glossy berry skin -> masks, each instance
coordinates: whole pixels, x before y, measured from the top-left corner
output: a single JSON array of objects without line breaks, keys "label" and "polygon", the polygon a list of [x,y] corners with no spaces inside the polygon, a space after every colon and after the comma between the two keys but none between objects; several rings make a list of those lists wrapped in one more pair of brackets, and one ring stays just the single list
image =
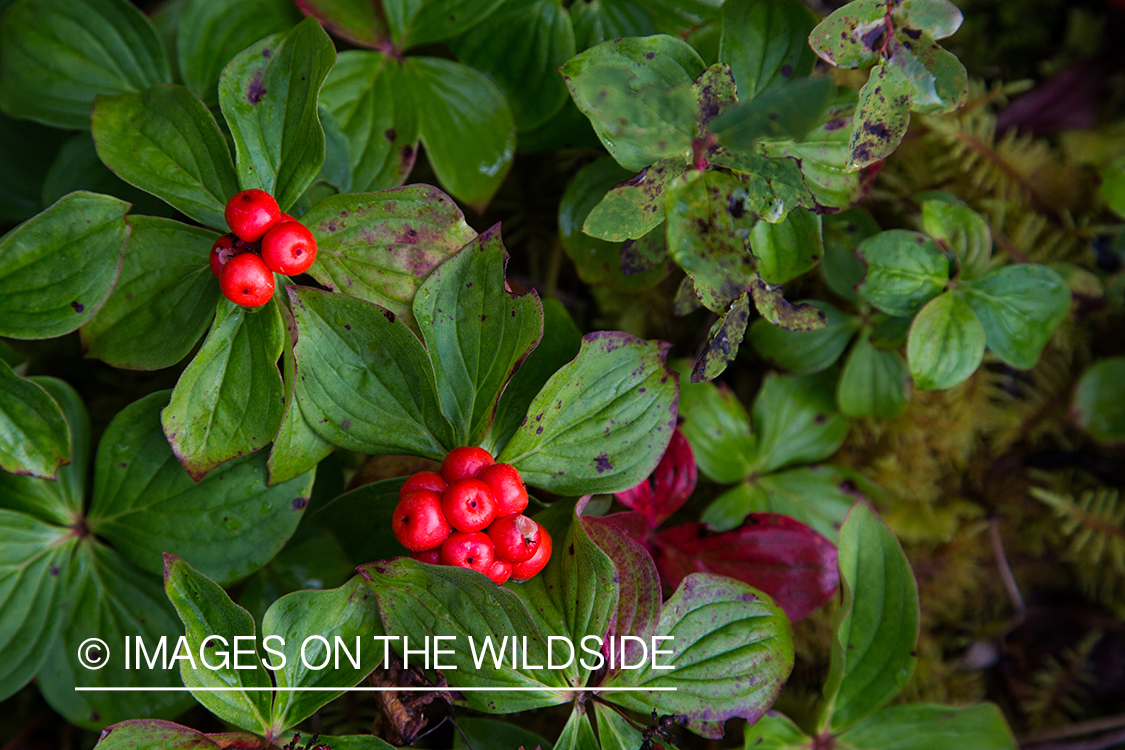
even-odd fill
[{"label": "glossy berry skin", "polygon": [[409,556],[415,560],[435,565],[441,565],[440,547],[437,548],[413,553]]},{"label": "glossy berry skin", "polygon": [[511,464],[493,464],[486,467],[477,475],[478,479],[488,484],[493,491],[497,504],[497,517],[522,513],[528,506],[529,499],[526,487],[518,471]]},{"label": "glossy berry skin", "polygon": [[441,474],[451,484],[462,479],[475,478],[481,470],[495,462],[493,458],[484,448],[465,446],[456,448],[449,452],[442,463]]},{"label": "glossy berry skin", "polygon": [[400,489],[399,494],[400,500],[407,494],[415,490],[423,489],[432,491],[441,494],[445,491],[448,485],[442,476],[436,472],[422,471],[411,475],[404,483]]},{"label": "glossy berry skin", "polygon": [[232,232],[241,239],[250,242],[258,241],[272,227],[281,219],[281,212],[275,199],[267,192],[257,189],[248,189],[235,194],[228,202],[225,209],[225,219]]},{"label": "glossy berry skin", "polygon": [[250,245],[237,238],[233,233],[227,233],[219,238],[213,245],[209,259],[210,269],[216,277],[220,276],[221,270],[228,260],[235,255],[247,252],[251,249]]},{"label": "glossy berry skin", "polygon": [[552,540],[548,532],[540,524],[541,541],[535,553],[529,560],[514,564],[511,579],[517,581],[525,581],[537,575],[546,565],[550,560],[552,549]]},{"label": "glossy berry skin", "polygon": [[229,300],[239,305],[250,308],[260,307],[270,300],[274,292],[274,276],[256,254],[248,252],[236,255],[228,260],[221,269],[219,280],[221,291]]},{"label": "glossy berry skin", "polygon": [[297,275],[307,270],[315,261],[316,253],[316,242],[311,232],[299,222],[281,222],[271,227],[261,239],[261,256],[263,261],[270,270],[288,276]]},{"label": "glossy berry skin", "polygon": [[501,585],[510,579],[513,567],[510,562],[500,559],[495,559],[486,575],[498,585]]},{"label": "glossy berry skin", "polygon": [[441,564],[472,569],[487,575],[492,567],[495,558],[493,544],[487,535],[479,532],[473,533],[464,533],[454,531],[441,546]]},{"label": "glossy berry skin", "polygon": [[496,505],[494,496],[488,485],[476,479],[463,479],[450,484],[443,495],[441,503],[444,514],[449,523],[458,531],[469,533],[483,530],[493,522],[496,514]]},{"label": "glossy berry skin", "polygon": [[441,510],[441,496],[437,493],[426,490],[417,490],[404,496],[397,505],[392,515],[392,530],[396,538],[405,547],[413,552],[423,552],[438,547],[445,541],[452,531]]},{"label": "glossy berry skin", "polygon": [[519,514],[498,517],[486,531],[494,544],[497,558],[514,563],[521,563],[531,559],[538,550],[542,540],[542,527],[532,519]]}]

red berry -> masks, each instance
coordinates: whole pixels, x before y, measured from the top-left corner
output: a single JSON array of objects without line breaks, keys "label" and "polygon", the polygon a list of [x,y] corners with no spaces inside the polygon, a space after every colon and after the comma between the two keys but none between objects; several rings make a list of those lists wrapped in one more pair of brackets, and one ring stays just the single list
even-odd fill
[{"label": "red berry", "polygon": [[441,546],[441,562],[446,565],[469,568],[487,575],[491,568],[494,561],[494,550],[492,542],[487,535],[479,532],[473,533],[464,533],[454,531]]},{"label": "red berry", "polygon": [[542,527],[532,519],[520,514],[513,514],[497,518],[486,532],[494,543],[497,558],[516,563],[524,562],[533,557],[540,545],[542,537]]},{"label": "red berry", "polygon": [[442,463],[441,473],[448,482],[452,483],[462,479],[475,478],[482,469],[494,463],[493,457],[483,448],[466,446],[456,448],[449,452]]},{"label": "red berry", "polygon": [[511,563],[507,561],[499,559],[495,559],[486,575],[498,585],[502,585],[510,578],[513,567]]},{"label": "red berry", "polygon": [[502,516],[522,513],[527,508],[529,500],[526,487],[518,471],[511,464],[494,464],[485,467],[476,477],[488,484],[493,491],[497,504],[497,516]]},{"label": "red berry", "polygon": [[442,509],[450,524],[459,531],[469,533],[483,530],[494,521],[496,505],[494,496],[487,484],[475,479],[463,479],[450,484],[442,497]]},{"label": "red berry", "polygon": [[440,495],[446,490],[447,484],[443,477],[435,472],[423,471],[414,474],[407,479],[400,489],[399,494],[400,499],[410,492],[416,490],[423,489],[432,491]]},{"label": "red berry", "polygon": [[290,276],[302,273],[312,265],[316,256],[316,242],[311,232],[304,226],[296,221],[278,223],[267,231],[261,242],[261,256],[267,267],[275,272]]},{"label": "red berry", "polygon": [[228,202],[225,209],[225,219],[232,232],[242,239],[249,242],[258,241],[275,224],[280,220],[281,214],[278,204],[269,193],[258,189],[248,189],[235,194]]},{"label": "red berry", "polygon": [[221,292],[231,301],[245,307],[259,307],[267,303],[274,293],[274,276],[255,253],[246,252],[230,258],[222,267],[219,279]]},{"label": "red berry", "polygon": [[284,212],[280,214],[280,218],[279,222],[294,222],[298,221],[296,218],[289,214]]},{"label": "red berry", "polygon": [[535,576],[546,566],[550,559],[552,550],[552,539],[548,532],[540,524],[541,541],[534,555],[526,561],[514,564],[511,579],[517,581],[525,581]]},{"label": "red berry", "polygon": [[440,546],[449,536],[451,529],[441,509],[441,496],[437,493],[426,490],[417,490],[404,496],[397,505],[392,516],[392,530],[396,538],[405,547],[415,553],[430,550]]},{"label": "red berry", "polygon": [[413,553],[410,557],[415,560],[435,565],[441,565],[440,547],[432,549]]},{"label": "red berry", "polygon": [[209,259],[210,268],[216,277],[220,276],[221,269],[229,259],[235,255],[250,251],[250,246],[237,238],[233,233],[227,233],[219,238],[212,247]]}]

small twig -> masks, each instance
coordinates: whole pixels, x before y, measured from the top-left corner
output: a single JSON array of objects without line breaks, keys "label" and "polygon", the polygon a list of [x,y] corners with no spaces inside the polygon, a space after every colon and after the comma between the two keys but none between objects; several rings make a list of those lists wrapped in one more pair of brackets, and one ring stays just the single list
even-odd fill
[{"label": "small twig", "polygon": [[1064,742],[1048,744],[1036,744],[1032,750],[1109,750],[1125,743],[1125,730],[1093,739],[1073,742]]},{"label": "small twig", "polygon": [[1006,590],[1010,600],[1020,620],[1025,616],[1026,607],[1018,586],[1007,560],[1002,540],[999,531],[998,520],[994,518],[989,520],[989,530],[993,553]]},{"label": "small twig", "polygon": [[1058,740],[1069,739],[1098,732],[1125,728],[1125,713],[1114,716],[1104,717],[1071,724],[1066,726],[1045,730],[1025,735],[1018,740],[1020,745],[1038,744]]}]

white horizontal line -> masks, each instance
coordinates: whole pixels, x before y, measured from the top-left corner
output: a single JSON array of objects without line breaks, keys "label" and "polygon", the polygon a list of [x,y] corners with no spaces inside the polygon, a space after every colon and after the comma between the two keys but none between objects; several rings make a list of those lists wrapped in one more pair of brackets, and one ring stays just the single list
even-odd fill
[{"label": "white horizontal line", "polygon": [[644,688],[622,687],[550,687],[534,688],[512,687],[354,687],[350,688],[330,687],[139,687],[75,687],[76,692],[272,692],[314,692],[318,691],[331,692],[593,692],[666,692],[677,691],[677,687],[658,687]]}]

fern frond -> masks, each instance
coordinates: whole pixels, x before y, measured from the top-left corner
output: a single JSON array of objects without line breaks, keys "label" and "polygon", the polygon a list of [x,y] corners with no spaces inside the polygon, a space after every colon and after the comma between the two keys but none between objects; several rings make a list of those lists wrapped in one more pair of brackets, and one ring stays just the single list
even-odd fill
[{"label": "fern frond", "polygon": [[1060,521],[1060,530],[1070,541],[1068,557],[1077,564],[1081,582],[1085,593],[1110,605],[1121,606],[1120,593],[1125,587],[1125,504],[1118,489],[1100,487],[1083,491],[1077,497],[1041,488],[1033,488],[1029,491],[1033,497],[1054,509]]},{"label": "fern frond", "polygon": [[1104,635],[1101,631],[1091,631],[1073,648],[1066,649],[1061,653],[1062,661],[1050,655],[1044,661],[1044,666],[1034,673],[1027,688],[1027,694],[1020,706],[1029,716],[1029,723],[1033,726],[1039,726],[1056,721],[1061,718],[1076,718],[1084,715],[1088,697],[1086,686],[1096,683],[1089,657]]}]

